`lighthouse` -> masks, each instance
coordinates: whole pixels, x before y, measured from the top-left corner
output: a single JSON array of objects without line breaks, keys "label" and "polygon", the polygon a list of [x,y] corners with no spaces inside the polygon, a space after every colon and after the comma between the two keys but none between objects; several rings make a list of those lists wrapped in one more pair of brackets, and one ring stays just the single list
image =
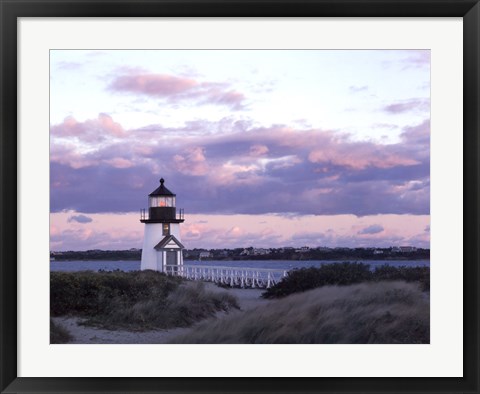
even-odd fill
[{"label": "lighthouse", "polygon": [[177,196],[164,186],[165,180],[161,178],[159,187],[149,194],[148,199],[148,216],[143,208],[141,211],[140,221],[145,224],[144,231],[144,236],[141,260],[141,270],[146,270],[148,269],[163,272],[176,272],[179,266],[183,265],[183,256],[182,251],[184,248],[180,240],[180,223],[184,223],[184,214],[181,208],[177,216],[175,201]]}]

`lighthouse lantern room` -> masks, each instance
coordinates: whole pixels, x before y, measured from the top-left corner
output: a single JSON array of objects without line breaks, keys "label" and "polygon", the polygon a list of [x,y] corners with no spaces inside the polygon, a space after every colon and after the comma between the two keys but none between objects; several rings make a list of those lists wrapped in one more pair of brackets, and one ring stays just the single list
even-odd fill
[{"label": "lighthouse lantern room", "polygon": [[159,187],[149,194],[148,199],[148,216],[142,208],[140,221],[145,224],[141,263],[141,270],[149,269],[164,272],[175,272],[179,266],[183,265],[183,255],[182,251],[184,248],[180,240],[180,231],[179,224],[185,222],[182,208],[177,215],[176,207],[176,195],[169,190],[164,185],[164,179],[161,178]]}]

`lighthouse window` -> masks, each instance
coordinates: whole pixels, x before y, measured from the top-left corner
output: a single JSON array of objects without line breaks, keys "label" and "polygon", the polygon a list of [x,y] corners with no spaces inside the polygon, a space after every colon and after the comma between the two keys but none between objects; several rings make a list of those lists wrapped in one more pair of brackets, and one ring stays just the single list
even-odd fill
[{"label": "lighthouse window", "polygon": [[150,197],[149,201],[150,207],[175,207],[175,197]]},{"label": "lighthouse window", "polygon": [[164,236],[169,235],[170,235],[170,227],[169,223],[164,223],[163,226],[163,234]]}]

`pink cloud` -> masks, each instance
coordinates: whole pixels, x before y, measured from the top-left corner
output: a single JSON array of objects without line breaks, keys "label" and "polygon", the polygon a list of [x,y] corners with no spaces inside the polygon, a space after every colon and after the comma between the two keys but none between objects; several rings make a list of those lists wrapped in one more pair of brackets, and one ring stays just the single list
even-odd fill
[{"label": "pink cloud", "polygon": [[228,238],[236,238],[245,234],[245,231],[241,228],[239,226],[235,226],[231,228],[225,233],[225,237]]},{"label": "pink cloud", "polygon": [[99,124],[100,126],[100,131],[104,131],[114,136],[118,137],[122,137],[125,135],[125,131],[122,126],[118,123],[113,121],[113,119],[107,114],[100,113],[98,117],[98,120],[93,122],[94,125]]},{"label": "pink cloud", "polygon": [[[202,103],[207,104],[211,104],[224,105],[236,110],[244,109],[242,104],[246,97],[241,93],[233,90],[225,91],[220,87],[215,86],[211,88],[211,84],[201,84],[201,89],[203,92],[198,95],[203,97]],[[198,93],[194,93],[191,97],[195,97]]]},{"label": "pink cloud", "polygon": [[153,147],[149,144],[150,145],[137,145],[133,147],[133,150],[136,155],[139,155],[144,157],[148,157],[153,155],[154,151]]},{"label": "pink cloud", "polygon": [[[274,215],[204,215],[200,216],[187,214],[185,223],[180,225],[182,243],[189,249],[198,248],[246,247],[250,246],[259,247],[304,246],[374,246],[409,245],[428,247],[429,232],[425,230],[429,222],[428,216],[402,215],[377,215],[360,218],[353,215],[335,215],[331,216],[297,215],[290,217]],[[90,215],[93,221],[82,220],[80,225],[77,220],[68,220],[73,215],[78,218],[87,214],[72,211],[51,214],[51,230],[52,250],[72,250],[101,248],[106,249],[127,249],[131,247],[140,247],[143,235],[143,225],[138,222],[138,214],[134,213],[123,215],[114,214]]]},{"label": "pink cloud", "polygon": [[64,165],[68,165],[72,168],[77,169],[93,166],[98,164],[100,161],[88,155],[84,155],[77,151],[76,146],[72,144],[64,144],[52,143],[50,151],[50,161]]},{"label": "pink cloud", "polygon": [[115,158],[107,160],[104,160],[104,162],[110,165],[115,168],[129,168],[134,166],[134,164],[132,161],[118,157]]},{"label": "pink cloud", "polygon": [[187,175],[200,176],[205,175],[208,171],[208,165],[204,153],[204,149],[201,147],[193,147],[187,149],[182,155],[178,154],[173,157],[174,164],[177,170],[182,173]]},{"label": "pink cloud", "polygon": [[410,166],[420,164],[419,161],[396,152],[389,145],[381,146],[371,143],[346,142],[346,141],[331,140],[329,143],[310,152],[308,156],[309,161],[313,163],[326,163],[346,167],[357,170],[362,170],[369,167],[385,169],[400,166]]},{"label": "pink cloud", "polygon": [[59,230],[61,229],[57,228],[59,227],[52,224],[50,226],[50,236],[55,236],[59,235],[61,231]]},{"label": "pink cloud", "polygon": [[186,223],[181,226],[181,233],[182,239],[189,240],[195,240],[201,238],[203,234],[207,231],[207,227],[204,225],[196,223],[190,224]]},{"label": "pink cloud", "polygon": [[[135,165],[134,161],[129,159],[116,156],[110,158],[109,155],[116,155],[120,153],[125,146],[118,146],[117,149],[105,149],[101,151],[95,151],[84,153],[79,152],[77,146],[73,144],[64,144],[52,142],[50,153],[50,161],[53,162],[68,166],[74,169],[78,169],[97,166],[101,163],[104,163],[114,168],[123,169],[134,167]],[[127,155],[130,152],[123,152]]]},{"label": "pink cloud", "polygon": [[139,93],[152,96],[165,97],[186,93],[199,84],[195,81],[187,78],[181,78],[169,75],[159,74],[144,74],[134,75],[127,75],[119,76],[110,84],[110,89],[118,91],[125,91],[133,93]]},{"label": "pink cloud", "polygon": [[202,82],[186,77],[179,77],[171,75],[146,73],[132,73],[121,75],[116,77],[109,86],[110,91],[123,92],[144,95],[152,97],[165,98],[171,101],[186,100],[193,100],[200,104],[224,105],[236,110],[242,109],[245,98],[243,94],[229,88],[227,84],[208,82]]},{"label": "pink cloud", "polygon": [[50,234],[50,250],[74,250],[109,249],[113,250],[118,249],[126,249],[134,247],[138,248],[142,245],[143,231],[132,231],[128,229],[113,229],[109,231],[99,231],[89,227],[87,228],[67,228]]},{"label": "pink cloud", "polygon": [[269,152],[269,150],[267,146],[259,144],[255,144],[250,147],[250,155],[253,156],[262,156]]},{"label": "pink cloud", "polygon": [[121,125],[113,120],[108,114],[100,113],[96,119],[90,119],[83,122],[79,122],[73,117],[66,117],[62,123],[51,126],[50,131],[52,136],[60,138],[64,138],[75,137],[82,141],[89,142],[99,142],[105,140],[109,137],[122,138],[126,136],[126,132]]},{"label": "pink cloud", "polygon": [[220,163],[212,167],[208,175],[208,179],[209,183],[218,186],[230,187],[230,186],[234,187],[244,185],[252,185],[259,184],[263,181],[259,165],[255,163],[244,163],[242,159],[242,162],[229,161]]},{"label": "pink cloud", "polygon": [[236,247],[254,245],[266,245],[274,243],[279,243],[283,236],[280,231],[269,228],[260,229],[254,228],[250,228],[248,232],[240,225],[229,226],[227,222],[224,226],[217,226],[213,227],[200,223],[190,223],[185,222],[181,227],[182,242],[188,245],[189,248],[222,247]]}]

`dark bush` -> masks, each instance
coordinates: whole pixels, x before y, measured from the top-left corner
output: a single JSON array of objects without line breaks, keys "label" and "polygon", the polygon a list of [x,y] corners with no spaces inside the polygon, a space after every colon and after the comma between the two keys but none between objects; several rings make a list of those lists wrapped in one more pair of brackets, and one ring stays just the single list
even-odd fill
[{"label": "dark bush", "polygon": [[419,282],[423,291],[430,291],[430,271],[429,267],[408,267],[404,266],[396,267],[387,265],[383,265],[376,268],[373,274],[373,278],[375,281],[396,280],[402,280],[408,282]]},{"label": "dark bush", "polygon": [[282,297],[293,293],[300,292],[327,285],[347,285],[371,280],[372,274],[370,270],[370,266],[366,264],[360,263],[342,262],[344,263],[325,264],[320,267],[303,268],[289,271],[286,277],[263,293],[263,297],[268,298],[273,298]]},{"label": "dark bush", "polygon": [[50,300],[51,316],[73,315],[85,318],[83,324],[97,326],[110,329],[125,328],[135,330],[162,328],[183,327],[188,326],[197,321],[212,316],[219,311],[227,311],[238,306],[236,299],[232,296],[227,294],[210,292],[204,289],[203,283],[194,283],[186,282],[179,278],[152,271],[146,271],[124,272],[120,271],[106,272],[96,272],[87,271],[70,273],[62,272],[51,272],[51,296]]},{"label": "dark bush", "polygon": [[385,265],[378,267],[372,272],[369,265],[361,263],[342,262],[325,264],[320,267],[315,267],[305,268],[289,271],[287,275],[280,282],[268,289],[261,295],[265,298],[277,298],[323,286],[330,285],[336,285],[343,286],[363,282],[376,281],[402,280],[408,282],[419,282],[423,291],[429,290],[430,282],[430,272],[429,267],[405,267],[407,266],[396,267]]},{"label": "dark bush", "polygon": [[136,271],[132,272],[114,271],[94,272],[90,271],[74,272],[51,272],[50,295],[51,316],[58,316],[72,314],[83,316],[89,316],[104,313],[109,307],[110,301],[114,300],[117,305],[122,304],[126,306],[147,298],[164,298],[179,286],[181,280],[176,277],[169,277],[164,274],[153,271]]}]

